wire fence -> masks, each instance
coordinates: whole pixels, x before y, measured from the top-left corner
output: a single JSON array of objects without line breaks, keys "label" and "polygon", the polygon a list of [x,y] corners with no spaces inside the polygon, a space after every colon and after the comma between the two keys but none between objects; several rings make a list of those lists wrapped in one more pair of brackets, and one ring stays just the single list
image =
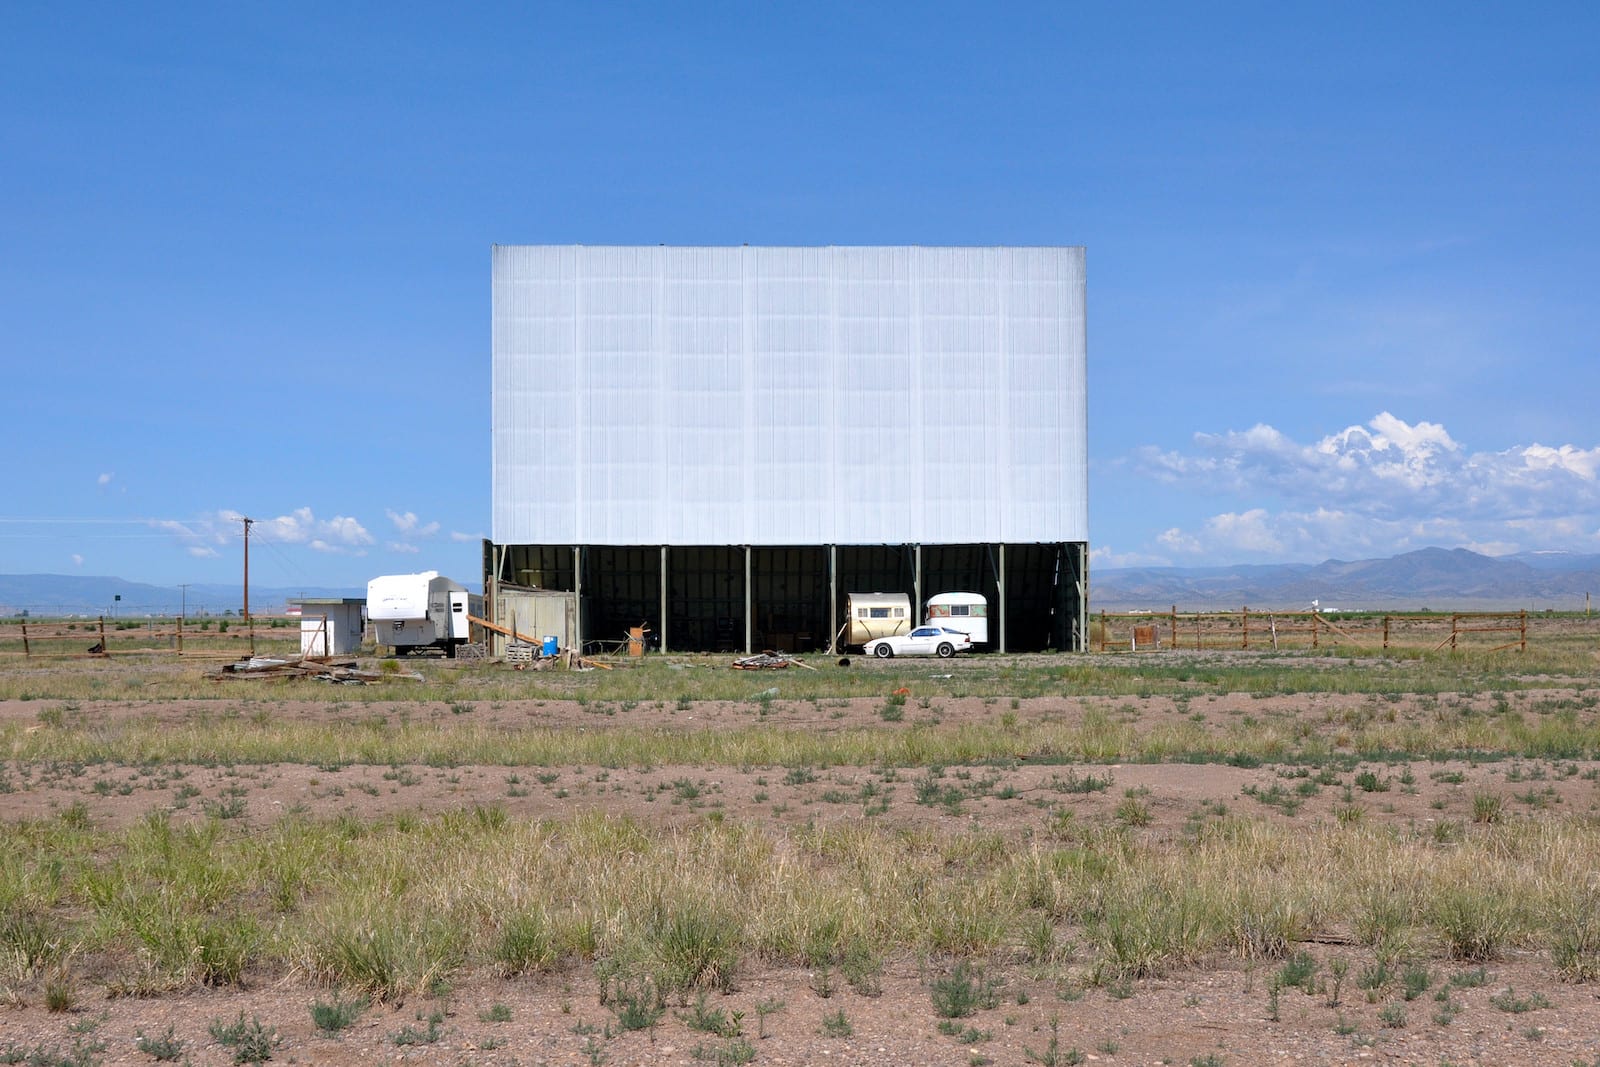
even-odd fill
[{"label": "wire fence", "polygon": [[1536,640],[1547,627],[1570,626],[1571,620],[1560,616],[1530,616],[1528,611],[1451,613],[1341,613],[1335,617],[1323,612],[1227,611],[1181,612],[1175,607],[1163,615],[1148,612],[1098,613],[1090,645],[1105,651],[1299,649],[1320,649],[1326,647],[1361,647],[1388,650],[1526,650],[1531,633]]},{"label": "wire fence", "polygon": [[245,655],[266,653],[281,654],[298,652],[301,642],[300,619],[288,616],[255,616],[249,619],[212,617],[198,620],[176,617],[123,620],[101,616],[97,618],[0,620],[0,659],[107,657],[132,654],[235,659]]}]

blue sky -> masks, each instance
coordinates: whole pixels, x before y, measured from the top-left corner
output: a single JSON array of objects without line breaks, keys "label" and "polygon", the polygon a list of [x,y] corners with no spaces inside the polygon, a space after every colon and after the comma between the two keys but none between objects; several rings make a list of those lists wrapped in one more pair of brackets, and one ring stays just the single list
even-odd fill
[{"label": "blue sky", "polygon": [[1426,546],[1600,551],[1600,210],[1600,9],[1591,4],[869,5],[103,5],[10,3],[0,13],[0,473],[0,571],[109,574],[158,583],[233,581],[240,568],[237,514],[253,516],[252,579],[265,585],[362,584],[373,574],[429,568],[472,580],[489,520],[489,250],[491,243],[1085,244],[1089,262],[1091,534],[1097,565],[1359,558]]}]

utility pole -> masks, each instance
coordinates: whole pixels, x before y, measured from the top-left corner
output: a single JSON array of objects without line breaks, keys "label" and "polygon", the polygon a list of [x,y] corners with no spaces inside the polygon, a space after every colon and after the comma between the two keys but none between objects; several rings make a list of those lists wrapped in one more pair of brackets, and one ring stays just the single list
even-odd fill
[{"label": "utility pole", "polygon": [[250,613],[249,602],[249,530],[254,521],[247,517],[240,517],[243,524],[244,545],[243,600],[243,608],[249,633],[249,644],[251,657],[255,656],[255,646],[253,626],[253,618]]}]

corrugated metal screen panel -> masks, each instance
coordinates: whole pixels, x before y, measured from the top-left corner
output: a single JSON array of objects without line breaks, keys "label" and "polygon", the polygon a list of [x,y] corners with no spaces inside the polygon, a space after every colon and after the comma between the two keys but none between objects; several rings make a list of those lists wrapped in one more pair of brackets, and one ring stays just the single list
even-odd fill
[{"label": "corrugated metal screen panel", "polygon": [[493,264],[493,537],[498,543],[677,544],[969,543],[1087,541],[1086,368],[1084,257],[1082,248],[612,248],[496,246]]}]

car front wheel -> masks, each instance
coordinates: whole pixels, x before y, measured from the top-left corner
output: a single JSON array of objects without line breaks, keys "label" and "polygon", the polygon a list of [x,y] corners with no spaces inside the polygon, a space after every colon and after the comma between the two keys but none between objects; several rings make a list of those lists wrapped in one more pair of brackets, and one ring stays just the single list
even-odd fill
[{"label": "car front wheel", "polygon": [[894,654],[892,647],[886,643],[875,646],[874,655],[879,658],[886,659],[891,658]]},{"label": "car front wheel", "polygon": [[944,642],[937,645],[936,653],[939,658],[949,658],[953,655],[955,650],[952,644],[948,642]]}]

